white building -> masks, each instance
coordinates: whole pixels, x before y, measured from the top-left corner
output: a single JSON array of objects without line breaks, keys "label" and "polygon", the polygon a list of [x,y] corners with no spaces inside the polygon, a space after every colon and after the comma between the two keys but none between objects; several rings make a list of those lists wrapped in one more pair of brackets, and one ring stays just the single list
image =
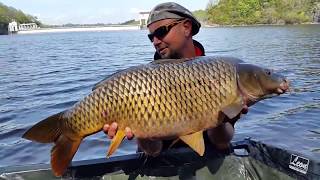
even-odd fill
[{"label": "white building", "polygon": [[145,12],[147,11],[143,12],[139,12],[139,14],[140,28],[141,28],[145,27],[147,24],[147,22],[149,15],[150,12]]},{"label": "white building", "polygon": [[24,24],[19,24],[19,31],[31,30],[38,29],[38,27],[36,23],[26,23]]},{"label": "white building", "polygon": [[14,20],[12,20],[12,22],[8,24],[8,32],[9,34],[16,33],[19,31],[23,31],[34,30],[39,28],[36,23],[26,23],[17,25],[19,24]]},{"label": "white building", "polygon": [[8,33],[17,33],[19,29],[18,30],[18,25],[16,21],[13,20],[12,22],[8,24]]}]

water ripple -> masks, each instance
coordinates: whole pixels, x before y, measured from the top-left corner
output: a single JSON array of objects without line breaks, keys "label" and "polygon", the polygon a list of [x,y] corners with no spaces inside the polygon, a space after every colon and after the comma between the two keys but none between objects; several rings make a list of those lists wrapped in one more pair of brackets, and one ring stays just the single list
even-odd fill
[{"label": "water ripple", "polygon": [[[40,144],[21,139],[22,134],[35,123],[53,114],[63,111],[91,92],[93,85],[102,79],[119,70],[152,61],[154,50],[146,36],[147,31],[142,31],[71,33],[41,34],[10,36],[2,36],[0,43],[0,160],[0,166],[36,163],[49,163],[51,144]],[[204,45],[207,55],[222,55],[233,56],[244,59],[247,63],[252,63],[270,68],[285,75],[290,81],[292,86],[291,93],[265,100],[251,107],[248,114],[241,118],[236,125],[236,132],[235,139],[242,139],[248,136],[276,146],[292,150],[308,156],[320,159],[320,125],[319,121],[320,105],[320,25],[299,25],[297,26],[272,26],[250,27],[220,28],[203,28],[195,38]],[[104,157],[109,141],[102,132],[85,138],[74,160]],[[125,141],[117,152],[118,155],[135,152],[136,146],[134,141]]]}]

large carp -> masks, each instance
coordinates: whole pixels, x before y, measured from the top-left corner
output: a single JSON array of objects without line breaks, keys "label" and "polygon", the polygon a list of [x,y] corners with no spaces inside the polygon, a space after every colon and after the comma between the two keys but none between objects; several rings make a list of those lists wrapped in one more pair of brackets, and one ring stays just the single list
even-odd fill
[{"label": "large carp", "polygon": [[125,136],[125,127],[130,127],[135,137],[143,140],[180,139],[202,156],[205,149],[202,135],[204,130],[215,127],[221,124],[225,115],[231,119],[240,113],[244,105],[250,105],[273,94],[282,94],[288,89],[288,83],[285,78],[269,70],[251,64],[247,64],[237,58],[223,57],[198,57],[193,59],[165,60],[155,61],[149,64],[132,67],[114,74],[99,83],[89,95],[69,109],[49,117],[36,124],[24,134],[23,138],[43,143],[55,143],[51,153],[51,166],[55,175],[59,176],[63,174],[77,150],[83,138],[102,130],[105,123],[118,122],[118,130],[110,145],[108,152],[108,157],[116,150]]}]

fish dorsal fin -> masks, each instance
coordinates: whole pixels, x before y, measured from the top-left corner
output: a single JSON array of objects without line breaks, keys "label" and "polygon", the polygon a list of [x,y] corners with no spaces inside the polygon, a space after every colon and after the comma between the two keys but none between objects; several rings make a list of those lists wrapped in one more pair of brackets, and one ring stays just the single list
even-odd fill
[{"label": "fish dorsal fin", "polygon": [[115,136],[112,140],[107,153],[107,157],[110,157],[115,151],[119,146],[123,140],[125,136],[125,132],[122,130],[118,130]]},{"label": "fish dorsal fin", "polygon": [[235,101],[232,103],[223,108],[222,109],[221,111],[230,119],[232,119],[238,115],[242,110],[243,108],[243,104],[242,97],[240,96],[238,97],[237,97]]},{"label": "fish dorsal fin", "polygon": [[178,137],[184,142],[187,144],[195,151],[201,156],[205,155],[204,154],[205,148],[203,136],[203,132],[201,131],[191,134]]},{"label": "fish dorsal fin", "polygon": [[191,60],[194,58],[185,58],[181,59],[160,59],[152,61],[150,64],[176,64],[186,62]]},{"label": "fish dorsal fin", "polygon": [[92,92],[93,91],[98,88],[102,86],[109,77],[105,78],[97,83],[93,85],[95,86],[92,88]]},{"label": "fish dorsal fin", "polygon": [[93,86],[92,91],[93,91],[98,88],[104,85],[106,81],[108,81],[110,77],[117,75],[115,74],[120,74],[122,72],[126,70],[127,69],[121,69],[123,70],[119,70],[109,75],[103,79],[98,82],[99,83],[94,84],[94,88]]},{"label": "fish dorsal fin", "polygon": [[[150,64],[156,65],[157,64],[176,64],[186,62],[190,60],[192,60],[195,58],[185,58],[181,59],[161,59],[155,60],[149,63]],[[109,78],[118,74],[122,73],[124,71],[128,71],[129,69],[133,69],[136,67],[130,67],[132,68],[124,69],[120,70],[110,75],[109,75],[97,83],[96,83],[92,89],[92,91],[93,91],[98,88],[104,85],[105,82],[108,81]]]}]

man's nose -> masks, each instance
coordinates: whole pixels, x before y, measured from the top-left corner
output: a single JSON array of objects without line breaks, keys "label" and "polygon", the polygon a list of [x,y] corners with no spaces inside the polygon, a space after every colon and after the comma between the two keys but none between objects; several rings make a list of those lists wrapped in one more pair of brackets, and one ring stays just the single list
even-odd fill
[{"label": "man's nose", "polygon": [[154,38],[153,36],[153,45],[155,46],[161,43],[161,39],[160,39],[155,36]]}]

